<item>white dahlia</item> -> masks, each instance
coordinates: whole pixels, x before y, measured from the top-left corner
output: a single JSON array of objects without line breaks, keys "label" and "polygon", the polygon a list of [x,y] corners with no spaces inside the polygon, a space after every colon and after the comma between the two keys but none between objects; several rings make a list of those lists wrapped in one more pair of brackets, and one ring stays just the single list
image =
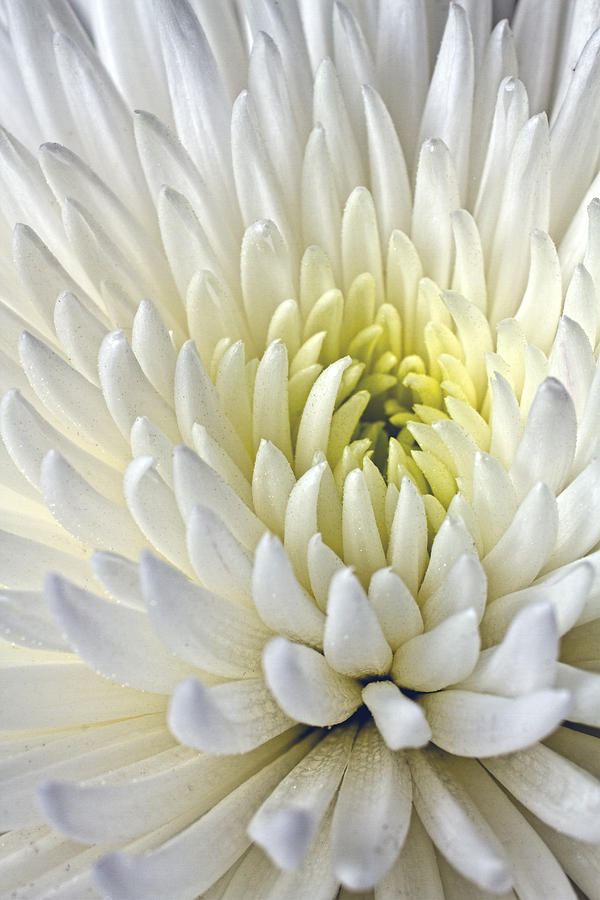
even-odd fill
[{"label": "white dahlia", "polygon": [[1,537],[0,891],[11,900],[334,900],[358,891],[363,900],[600,898],[600,199],[600,1],[588,0],[347,0],[0,0],[1,74],[0,199]]}]

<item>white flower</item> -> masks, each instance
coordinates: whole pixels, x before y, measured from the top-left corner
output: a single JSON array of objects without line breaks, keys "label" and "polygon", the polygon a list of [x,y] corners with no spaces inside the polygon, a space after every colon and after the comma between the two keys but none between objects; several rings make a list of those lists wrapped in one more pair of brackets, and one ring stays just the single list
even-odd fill
[{"label": "white flower", "polygon": [[494,21],[515,4],[479,0],[447,5],[423,0],[335,3],[330,0],[89,0],[4,0],[0,7],[3,133],[0,138],[1,456],[0,614],[2,689],[0,885],[13,900],[195,900],[332,900],[354,890],[374,900],[517,896],[523,900],[598,895],[600,868],[600,371],[596,363],[600,323],[599,2],[518,0],[511,23]]}]

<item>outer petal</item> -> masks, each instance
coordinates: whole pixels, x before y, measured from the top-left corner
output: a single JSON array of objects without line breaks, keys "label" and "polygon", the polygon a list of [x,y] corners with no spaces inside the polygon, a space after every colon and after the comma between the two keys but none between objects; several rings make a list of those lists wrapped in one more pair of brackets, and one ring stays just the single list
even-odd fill
[{"label": "outer petal", "polygon": [[571,697],[569,691],[547,690],[534,692],[515,699],[508,699],[492,695],[459,690],[452,690],[428,695],[421,699],[432,731],[432,741],[450,753],[465,756],[482,757],[511,753],[531,745],[545,737],[567,717],[571,704]]}]

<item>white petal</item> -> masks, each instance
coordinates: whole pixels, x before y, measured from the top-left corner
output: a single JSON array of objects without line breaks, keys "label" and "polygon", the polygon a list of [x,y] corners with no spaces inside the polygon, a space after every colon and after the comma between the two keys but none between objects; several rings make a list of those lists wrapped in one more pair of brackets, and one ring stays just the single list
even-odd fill
[{"label": "white petal", "polygon": [[555,685],[558,688],[569,690],[573,699],[573,705],[569,713],[569,720],[573,722],[579,722],[587,725],[600,727],[600,674],[588,672],[560,663],[557,667],[557,675]]},{"label": "white petal", "polygon": [[490,455],[500,461],[507,470],[511,465],[522,435],[522,427],[520,409],[514,392],[508,381],[499,372],[495,372],[490,381],[492,393],[492,405]]},{"label": "white petal", "polygon": [[326,613],[328,600],[330,583],[335,573],[344,568],[344,563],[331,548],[324,543],[321,535],[317,533],[312,536],[308,543],[307,556],[310,584],[311,589],[319,609]]},{"label": "white petal", "polygon": [[375,675],[383,675],[389,670],[392,660],[392,652],[381,630],[376,614],[358,580],[348,568],[334,575],[330,585],[323,643],[325,657],[330,666],[338,672],[358,678]]},{"label": "white petal", "polygon": [[[420,4],[415,2],[399,5],[391,0],[383,0],[380,6],[377,39],[377,63],[381,78],[383,97],[398,127],[402,146],[406,148],[408,162],[412,169],[418,135],[419,121],[426,97],[429,80],[429,62],[427,46],[427,30],[426,11]],[[406,86],[406,91],[397,91],[394,86],[401,83]]]},{"label": "white petal", "polygon": [[319,377],[311,390],[304,407],[299,427],[296,448],[295,468],[297,476],[304,474],[311,465],[316,451],[326,452],[328,443],[334,406],[343,373],[348,367],[351,361],[348,356],[330,365]]},{"label": "white petal", "polygon": [[296,720],[314,725],[329,726],[348,719],[361,703],[360,685],[352,679],[342,675],[330,668],[323,656],[311,648],[290,642],[283,638],[275,638],[266,646],[263,656],[263,666],[267,683],[282,709]]},{"label": "white petal", "polygon": [[575,405],[578,421],[581,419],[596,367],[593,350],[585,333],[579,324],[563,315],[559,321],[557,333],[552,348],[549,361],[548,374],[555,377],[562,382],[569,392]]},{"label": "white petal", "polygon": [[411,235],[425,269],[436,282],[441,285],[449,283],[453,244],[450,214],[461,205],[455,169],[447,147],[440,139],[434,137],[424,142],[420,151],[415,188]]},{"label": "white petal", "polygon": [[[535,829],[563,870],[577,887],[588,896],[592,897],[597,888],[600,867],[597,845],[582,842],[566,836],[540,822],[538,818],[533,816],[528,810],[524,810],[524,815]],[[577,895],[572,891],[567,895],[570,899]],[[569,882],[569,891],[571,886]]]},{"label": "white petal", "polygon": [[215,674],[232,678],[252,677],[259,674],[262,649],[270,634],[262,625],[254,613],[189,581],[177,570],[165,564],[146,552],[140,561],[140,574],[142,589],[151,622],[161,640],[181,659]]},{"label": "white petal", "polygon": [[170,407],[160,395],[156,392],[143,373],[128,343],[123,330],[109,333],[104,339],[100,349],[98,366],[100,379],[107,406],[114,420],[125,438],[129,438],[132,424],[138,415],[147,415],[173,442],[178,439],[179,433],[174,415]]},{"label": "white petal", "polygon": [[43,459],[41,470],[41,489],[46,503],[56,520],[82,542],[94,546],[100,545],[111,551],[121,550],[131,556],[136,556],[147,543],[125,508],[112,502],[98,492],[56,451],[50,450]]},{"label": "white petal", "polygon": [[392,753],[382,740],[376,728],[369,723],[361,728],[352,749],[349,762],[337,798],[332,825],[332,855],[335,874],[345,886],[353,890],[364,890],[374,886],[393,864],[406,836],[408,829],[412,804],[412,784],[407,762],[403,757]]},{"label": "white petal", "polygon": [[79,784],[52,781],[44,784],[38,792],[38,800],[46,816],[55,828],[79,841],[94,843],[123,842],[163,826],[166,814],[174,818],[191,812],[195,819],[203,814],[250,775],[266,756],[262,748],[244,756],[227,759],[211,757],[177,746],[144,760],[141,765],[127,767],[126,778],[115,783],[110,778]]},{"label": "white petal", "polygon": [[527,607],[515,616],[502,642],[498,646],[483,651],[473,672],[457,686],[461,689],[512,697],[553,686],[558,652],[558,625],[551,603],[537,603]]},{"label": "white petal", "polygon": [[425,696],[422,700],[427,718],[432,730],[432,741],[450,753],[464,756],[485,757],[500,754],[509,754],[531,745],[545,737],[568,715],[571,703],[570,694],[566,691],[544,690],[530,693],[514,699],[509,699],[490,694],[475,693],[459,690],[451,690]]},{"label": "white petal", "polygon": [[143,692],[122,686],[97,675],[84,662],[55,662],[32,665],[25,661],[4,670],[2,678],[3,688],[13,701],[3,715],[3,724],[6,729],[58,728],[119,719],[164,710],[165,699],[162,694]]},{"label": "white petal", "polygon": [[281,871],[274,866],[266,855],[258,845],[255,845],[248,850],[246,854],[216,882],[209,889],[203,896],[208,900],[235,900],[239,897],[251,897],[262,891],[267,893],[281,875]]},{"label": "white petal", "polygon": [[140,416],[135,419],[131,428],[130,439],[131,450],[133,458],[140,456],[151,456],[154,460],[155,466],[158,473],[169,488],[173,488],[172,464],[173,444],[161,430],[145,416]]},{"label": "white petal", "polygon": [[393,680],[402,687],[420,691],[437,691],[466,677],[472,670],[477,660],[480,643],[477,625],[477,615],[473,609],[467,609],[444,620],[432,630],[413,638],[398,649],[394,655],[392,674]]},{"label": "white petal", "polygon": [[[38,748],[30,748],[29,760],[25,761],[26,753],[18,753],[6,768],[0,813],[3,828],[18,828],[41,821],[41,811],[36,806],[36,789],[45,778],[60,778],[65,777],[83,779],[105,776],[110,770],[133,766],[140,760],[147,761],[149,756],[160,753],[174,744],[173,739],[154,716],[153,728],[144,727],[117,732],[111,724],[88,729],[88,743],[76,739],[83,734],[47,739],[46,744]],[[90,729],[94,735],[94,740],[89,740]],[[112,732],[112,740],[107,732]]]},{"label": "white petal", "polygon": [[581,327],[592,346],[596,345],[597,323],[598,319],[596,293],[594,279],[590,273],[583,264],[579,264],[575,268],[567,289],[564,306],[564,315],[577,323]]},{"label": "white petal", "polygon": [[368,595],[370,603],[376,614],[385,638],[392,650],[396,650],[401,644],[423,631],[423,622],[419,608],[405,584],[391,569],[387,568],[376,571],[370,581]]},{"label": "white petal", "polygon": [[180,683],[172,694],[168,715],[169,727],[179,742],[213,754],[233,754],[246,753],[287,730],[295,723],[280,709],[262,679],[253,678],[207,687],[193,677]]},{"label": "white petal", "polygon": [[431,556],[427,570],[420,589],[418,598],[420,603],[425,600],[442,584],[447,572],[462,555],[475,553],[474,541],[461,520],[448,515],[435,537],[431,550]]},{"label": "white petal", "polygon": [[583,769],[565,759],[542,744],[510,755],[486,760],[485,766],[514,796],[543,821],[561,833],[570,835],[581,841],[597,843],[600,839],[600,783]]},{"label": "white petal", "polygon": [[186,0],[177,0],[173,4],[156,10],[168,85],[177,129],[183,143],[198,164],[206,180],[229,199],[231,188],[231,157],[228,151],[229,137],[229,125],[228,116],[230,107],[208,40]]},{"label": "white petal", "polygon": [[203,893],[241,857],[251,842],[246,832],[248,822],[253,810],[257,807],[306,752],[305,742],[297,742],[287,753],[280,755],[271,763],[245,782],[194,823],[164,843],[144,854],[135,856],[116,852],[106,855],[96,866],[95,881],[102,893],[109,897],[122,900],[142,900],[158,892],[175,900],[183,900]]},{"label": "white petal", "polygon": [[40,482],[40,471],[43,458],[48,450],[57,450],[79,471],[89,473],[91,484],[104,495],[117,503],[122,500],[121,478],[118,470],[88,453],[50,425],[18,391],[12,390],[3,397],[0,409],[0,425],[4,442],[16,465],[30,481],[39,488]]},{"label": "white petal", "polygon": [[[543,481],[555,495],[562,489],[570,470],[574,455],[577,433],[577,425],[574,405],[570,395],[561,383],[553,378],[548,378],[539,387],[528,415],[524,433],[518,447],[509,473],[521,500],[536,481]],[[548,454],[548,446],[552,446],[552,456]]]},{"label": "white petal", "polygon": [[88,586],[91,580],[88,562],[77,555],[65,552],[48,545],[47,541],[41,542],[0,530],[0,569],[4,586],[19,590],[39,590],[48,571],[61,571],[79,584]]},{"label": "white petal", "polygon": [[[562,283],[559,259],[553,241],[546,232],[536,229],[530,234],[530,262],[527,285],[515,317],[523,329],[529,341],[533,342],[546,353],[551,349],[562,308],[563,298]],[[538,315],[538,298],[542,294],[548,299],[544,317]]]},{"label": "white petal", "polygon": [[341,230],[341,215],[342,203],[339,198],[333,166],[322,125],[318,123],[313,129],[306,144],[302,176],[302,227],[304,242],[309,245],[316,245],[325,252],[336,275],[336,282],[341,283],[340,243],[339,238]]},{"label": "white petal", "polygon": [[[488,286],[495,301],[492,305],[492,319],[494,323],[514,313],[525,287],[529,256],[527,238],[535,227],[547,231],[549,211],[550,185],[549,146],[548,126],[545,113],[531,118],[519,132],[511,154],[488,269]],[[508,255],[512,261],[510,266],[504,265]]]},{"label": "white petal", "polygon": [[502,640],[511,623],[520,610],[533,603],[548,602],[552,604],[560,636],[565,635],[577,622],[583,609],[594,578],[593,566],[585,562],[580,562],[564,570],[560,570],[547,580],[539,582],[531,587],[498,598],[489,604],[481,624],[482,639],[485,646],[498,643]]},{"label": "white petal", "polygon": [[426,629],[430,630],[452,615],[466,609],[474,609],[479,622],[483,614],[487,597],[487,582],[485,573],[478,559],[471,554],[463,554],[450,569],[440,586],[431,594],[422,606],[422,614]]},{"label": "white petal", "polygon": [[93,218],[103,225],[135,268],[142,271],[159,296],[164,292],[172,290],[174,286],[164,255],[158,252],[154,237],[155,226],[152,219],[142,228],[127,208],[108,186],[86,164],[82,159],[70,150],[56,143],[45,143],[40,147],[39,154],[40,166],[49,185],[60,204],[66,196],[84,205]]},{"label": "white petal", "polygon": [[194,452],[184,445],[179,445],[174,452],[174,477],[175,495],[184,520],[187,521],[191,512],[196,505],[206,506],[221,518],[244,547],[253,551],[264,531],[264,527],[233,490],[202,460]]},{"label": "white petal", "polygon": [[375,571],[386,566],[386,560],[372,504],[371,498],[364,474],[360,469],[352,469],[344,480],[342,511],[342,524],[344,559],[350,565],[354,566],[360,579],[366,584]]},{"label": "white petal", "polygon": [[280,873],[273,886],[266,897],[266,900],[298,900],[303,896],[309,895],[316,900],[329,900],[337,894],[339,883],[332,869],[331,856],[331,812],[327,813],[311,849],[308,854],[304,864],[300,869]]},{"label": "white petal", "polygon": [[[598,64],[600,34],[597,30],[588,40],[578,60],[563,101],[552,124],[551,136],[552,142],[552,229],[559,233],[568,225],[570,218],[575,211],[578,199],[596,173],[597,152],[593,130],[589,128],[589,110],[595,108],[600,91],[600,68]],[[574,172],[567,191],[561,176],[567,166]],[[577,127],[578,139],[574,147],[570,136]]]},{"label": "white petal", "polygon": [[156,470],[151,457],[143,456],[132,461],[124,473],[123,488],[129,510],[135,522],[153,546],[169,560],[187,574],[192,574],[185,549],[185,529],[171,489],[164,482]]},{"label": "white petal", "polygon": [[[178,295],[185,298],[192,289],[192,280],[198,271],[209,270],[220,280],[227,280],[230,275],[227,265],[221,266],[209,241],[204,229],[187,197],[180,194],[168,186],[162,186],[156,202],[162,241],[167,259],[175,281]],[[170,312],[180,318],[181,304],[173,305]]]},{"label": "white petal", "polygon": [[555,544],[558,524],[557,506],[553,494],[542,482],[532,488],[519,507],[511,524],[500,540],[484,559],[483,564],[488,580],[488,592],[491,599],[530,584],[547,560]]},{"label": "white petal", "polygon": [[384,876],[375,888],[375,900],[407,900],[411,897],[426,897],[430,900],[444,900],[444,893],[440,879],[434,847],[417,814],[413,811],[407,836],[396,862],[388,874]]},{"label": "white petal", "polygon": [[464,877],[473,882],[481,889],[499,893],[508,889],[512,882],[509,862],[498,840],[460,783],[450,775],[443,764],[443,759],[426,752],[417,750],[410,753],[409,760],[414,788],[413,800],[415,808],[429,835],[441,852]]},{"label": "white petal", "polygon": [[514,804],[494,782],[477,762],[454,757],[448,760],[449,769],[460,781],[491,826],[509,855],[517,896],[526,900],[534,900],[541,896],[551,896],[561,900],[574,900],[574,896],[565,873],[534,829],[527,823]]},{"label": "white petal", "polygon": [[393,570],[400,576],[413,596],[416,596],[427,562],[427,522],[422,498],[412,480],[406,477],[402,480],[400,493],[391,527],[388,551],[388,558]]},{"label": "white petal", "polygon": [[[517,136],[529,117],[529,105],[526,89],[522,82],[515,77],[507,76],[498,85],[489,140],[485,149],[485,159],[474,207],[475,217],[478,223],[483,247],[487,258],[491,249],[501,201],[505,178],[512,150]],[[476,120],[474,116],[473,122],[476,128]]]},{"label": "white petal", "polygon": [[487,389],[487,376],[485,362],[485,352],[492,350],[492,340],[490,326],[486,318],[479,309],[460,294],[453,291],[444,291],[442,297],[456,325],[459,337],[465,353],[465,366],[481,400]]},{"label": "white petal", "polygon": [[275,445],[268,441],[261,441],[256,456],[252,479],[252,495],[254,508],[257,515],[271,531],[283,538],[287,504],[291,492],[296,482],[291,466],[285,456]]},{"label": "white petal", "polygon": [[139,570],[137,564],[120,555],[97,550],[90,559],[90,566],[97,580],[101,583],[108,595],[118,602],[139,610],[145,610],[145,604],[141,592],[139,581]]},{"label": "white petal", "polygon": [[284,543],[285,548],[301,583],[308,587],[309,583],[307,556],[307,548],[310,537],[319,532],[318,513],[318,505],[321,485],[326,466],[324,461],[313,466],[299,478],[290,493],[286,509],[284,532],[285,536]]},{"label": "white petal", "polygon": [[158,310],[150,300],[144,300],[139,306],[133,321],[132,334],[132,349],[144,373],[154,387],[168,403],[172,403],[174,382],[174,372],[176,360],[176,354],[168,332]]},{"label": "white petal", "polygon": [[54,324],[57,335],[67,355],[78,370],[95,385],[99,386],[97,363],[99,349],[107,331],[100,320],[101,314],[97,308],[92,314],[74,293],[63,290],[56,301],[54,308]]},{"label": "white petal", "polygon": [[406,232],[410,226],[411,192],[403,151],[396,132],[393,121],[380,96],[372,87],[364,85],[362,89],[367,131],[372,192],[375,205],[378,215],[381,241],[385,244],[394,228],[398,228]]},{"label": "white petal", "polygon": [[70,650],[69,644],[61,635],[47,608],[42,592],[24,591],[5,591],[0,594],[0,632],[4,635],[4,639],[25,647],[66,652]]},{"label": "white petal", "polygon": [[335,173],[337,188],[341,198],[345,199],[356,185],[366,184],[364,169],[360,151],[348,114],[335,69],[330,59],[326,58],[319,63],[314,82],[313,117],[315,122],[320,122],[324,128],[330,156],[335,164]]},{"label": "white petal", "polygon": [[[276,231],[280,242],[295,250],[294,240],[296,236],[290,225],[290,214],[280,180],[269,157],[254,106],[253,99],[247,91],[242,91],[234,103],[231,118],[231,148],[236,190],[244,224],[251,229],[262,228],[263,223],[258,221],[262,218],[269,221],[267,227]],[[255,332],[257,339],[264,338],[264,332],[259,329]],[[278,299],[285,299],[291,294],[287,293]],[[256,321],[259,328],[262,322]]]},{"label": "white petal", "polygon": [[420,706],[408,698],[391,681],[371,682],[363,689],[362,696],[364,702],[371,712],[376,725],[388,747],[392,750],[398,750],[410,747],[421,747],[428,743],[431,736],[431,731]]},{"label": "white petal", "polygon": [[183,437],[189,444],[193,443],[192,428],[194,422],[205,426],[209,434],[228,453],[245,476],[249,478],[251,471],[250,461],[231,423],[223,411],[217,391],[212,383],[192,341],[187,341],[183,346],[178,356],[175,374],[175,402],[179,427]]},{"label": "white petal", "polygon": [[288,357],[285,343],[277,341],[270,344],[259,363],[256,375],[253,399],[253,412],[254,444],[257,449],[262,439],[268,440],[280,449],[291,462],[292,456],[288,396]]},{"label": "white petal", "polygon": [[349,196],[345,206],[342,221],[342,232],[341,237],[343,278],[344,288],[348,293],[355,278],[365,272],[370,273],[375,281],[376,300],[379,304],[384,301],[382,261],[375,207],[370,193],[365,187],[356,187]]},{"label": "white petal", "polygon": [[575,560],[590,551],[599,540],[599,524],[596,512],[600,503],[600,482],[597,475],[600,470],[600,456],[594,456],[586,467],[557,498],[558,526],[555,548],[548,562],[547,568],[555,568]]},{"label": "white petal", "polygon": [[272,860],[281,868],[295,870],[301,865],[315,837],[320,824],[339,785],[346,767],[356,732],[356,726],[338,728],[322,739],[274,790],[253,817],[248,828],[249,836],[264,849]]},{"label": "white petal", "polygon": [[170,654],[154,632],[146,614],[119,604],[114,603],[82,590],[53,574],[46,581],[46,595],[52,612],[76,652],[98,672],[113,680],[139,689],[168,694],[180,680],[191,674],[192,669]]},{"label": "white petal", "polygon": [[261,618],[269,628],[292,639],[320,648],[322,644],[325,619],[322,612],[317,608],[309,594],[302,588],[295,575],[287,555],[279,539],[266,533],[257,546],[252,577],[252,590],[255,606]]},{"label": "white petal", "polygon": [[481,534],[485,553],[489,552],[508,528],[517,510],[517,500],[514,487],[504,467],[499,460],[486,453],[477,453],[474,460],[472,505]]},{"label": "white petal", "polygon": [[[244,234],[240,256],[241,278],[244,305],[251,333],[258,346],[264,346],[271,317],[281,302],[286,299],[295,298],[296,294],[289,249],[276,223],[265,218],[263,212],[263,217],[249,226]],[[255,188],[251,180],[248,184],[248,191]]]},{"label": "white petal", "polygon": [[214,440],[205,427],[196,422],[192,427],[192,438],[194,447],[199,457],[231,487],[247,507],[252,508],[252,493],[249,481],[229,455],[218,442]]},{"label": "white petal", "polygon": [[420,127],[419,143],[430,137],[440,137],[447,146],[455,163],[461,192],[464,196],[467,184],[474,74],[473,44],[468,16],[461,6],[451,6],[431,81]]},{"label": "white petal", "polygon": [[475,221],[469,212],[462,209],[454,211],[451,215],[451,220],[455,245],[455,257],[452,284],[452,290],[468,298],[481,310],[485,313],[487,306],[487,294],[485,280],[484,259],[479,232]]},{"label": "white petal", "polygon": [[78,431],[94,446],[99,448],[101,457],[106,454],[120,461],[126,458],[127,448],[107,410],[101,392],[56,355],[44,344],[25,332],[21,338],[19,348],[23,368],[32,386],[44,404],[62,422],[73,423],[75,437]]},{"label": "white petal", "polygon": [[195,572],[203,585],[215,593],[233,600],[246,606],[253,606],[251,591],[252,563],[250,557],[220,517],[208,507],[195,506],[190,514],[187,525],[187,544],[189,557]]}]

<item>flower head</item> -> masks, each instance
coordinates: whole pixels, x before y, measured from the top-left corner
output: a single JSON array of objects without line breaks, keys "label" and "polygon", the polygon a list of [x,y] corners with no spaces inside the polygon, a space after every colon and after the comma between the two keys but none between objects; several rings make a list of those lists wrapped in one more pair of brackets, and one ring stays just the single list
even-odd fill
[{"label": "flower head", "polygon": [[600,411],[600,214],[596,112],[600,97],[599,4],[518,2],[512,20],[495,22],[492,1],[442,5],[415,0],[362,3],[178,0],[127,3],[6,0],[2,20],[5,127],[0,137],[2,400],[1,676],[4,699],[1,881],[14,899],[105,897],[114,900],[337,897],[359,890],[376,899],[474,896],[565,897],[597,893],[600,833],[599,733]]}]

